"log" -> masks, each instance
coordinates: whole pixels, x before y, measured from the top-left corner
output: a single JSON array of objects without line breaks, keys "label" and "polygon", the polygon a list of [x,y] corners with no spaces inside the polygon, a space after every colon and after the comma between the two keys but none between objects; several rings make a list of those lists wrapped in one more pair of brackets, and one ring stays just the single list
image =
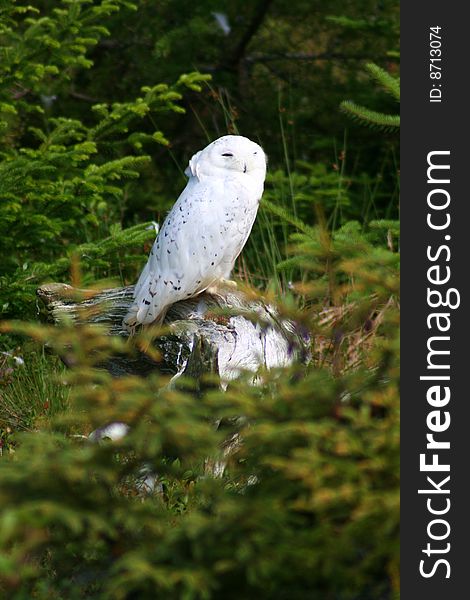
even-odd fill
[{"label": "log", "polygon": [[[239,291],[225,290],[216,294],[203,293],[194,298],[176,303],[169,309],[164,322],[170,332],[154,339],[153,344],[162,358],[157,362],[142,353],[135,357],[123,356],[112,357],[101,367],[107,369],[113,376],[134,375],[146,376],[155,371],[172,375],[175,379],[184,374],[198,379],[205,373],[214,373],[218,375],[223,386],[240,375],[243,370],[254,374],[262,367],[269,369],[308,360],[308,341],[293,323],[278,318],[274,309],[260,301],[249,299]],[[41,286],[36,294],[44,306],[47,321],[58,325],[65,320],[105,326],[108,334],[125,337],[129,335],[121,323],[133,299],[133,286],[103,290],[98,293],[87,290],[79,290],[66,284],[54,283]],[[248,314],[257,315],[258,319],[248,318]],[[65,352],[62,360],[67,361]]]}]

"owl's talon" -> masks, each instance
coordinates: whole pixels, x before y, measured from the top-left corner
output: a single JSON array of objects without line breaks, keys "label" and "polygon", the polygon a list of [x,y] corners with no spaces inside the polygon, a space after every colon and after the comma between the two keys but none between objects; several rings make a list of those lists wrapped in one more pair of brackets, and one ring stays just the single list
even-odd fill
[{"label": "owl's talon", "polygon": [[234,280],[221,279],[206,289],[206,292],[211,295],[222,296],[229,290],[237,289],[237,284]]},{"label": "owl's talon", "polygon": [[221,282],[221,286],[224,287],[231,289],[235,289],[235,291],[238,287],[238,286],[237,282],[232,280],[226,279],[222,279]]}]

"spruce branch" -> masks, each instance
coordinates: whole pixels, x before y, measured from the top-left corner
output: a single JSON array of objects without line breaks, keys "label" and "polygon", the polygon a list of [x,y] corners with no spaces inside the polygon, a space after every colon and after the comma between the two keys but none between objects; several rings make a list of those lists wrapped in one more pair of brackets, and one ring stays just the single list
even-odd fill
[{"label": "spruce branch", "polygon": [[354,119],[370,126],[375,126],[385,130],[393,130],[400,127],[400,115],[390,115],[371,110],[352,101],[348,100],[341,102],[340,109]]},{"label": "spruce branch", "polygon": [[[387,131],[392,131],[400,127],[400,116],[387,114],[376,111],[360,105],[351,100],[345,100],[340,105],[340,110],[347,114],[355,120],[359,121],[369,126],[375,127]],[[398,102],[400,99],[400,82],[399,78],[394,77],[374,63],[367,63],[366,69],[371,77],[388,93],[391,94]]]},{"label": "spruce branch", "polygon": [[369,63],[365,66],[370,75],[388,92],[398,101],[400,101],[400,79],[392,76],[386,71],[374,63]]}]

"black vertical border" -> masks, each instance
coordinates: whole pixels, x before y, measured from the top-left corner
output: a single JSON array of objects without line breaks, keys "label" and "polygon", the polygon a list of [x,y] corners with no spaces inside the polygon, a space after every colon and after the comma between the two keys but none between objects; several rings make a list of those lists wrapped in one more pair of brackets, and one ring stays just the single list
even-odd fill
[{"label": "black vertical border", "polygon": [[[427,599],[453,600],[470,597],[466,582],[470,575],[470,400],[467,378],[470,374],[470,315],[466,315],[468,307],[470,268],[470,182],[469,139],[470,102],[467,93],[470,68],[467,46],[470,39],[469,2],[429,0],[425,2],[405,0],[401,4],[401,248],[402,252],[401,397],[401,600]],[[446,451],[451,466],[450,491],[451,508],[445,517],[451,526],[450,537],[442,542],[433,542],[436,548],[450,542],[450,553],[433,556],[447,558],[451,567],[450,579],[445,579],[446,569],[440,566],[433,577],[426,579],[419,574],[419,562],[427,556],[422,552],[429,540],[426,529],[433,517],[426,509],[426,496],[417,494],[417,490],[426,486],[426,474],[419,471],[419,454],[426,451],[426,415],[432,409],[426,402],[426,391],[429,384],[418,379],[426,370],[427,340],[431,334],[425,320],[431,310],[427,305],[427,270],[430,264],[426,257],[427,246],[443,244],[444,233],[430,230],[426,225],[428,184],[426,176],[428,151],[450,150],[450,160],[451,226],[445,233],[450,235],[451,260],[447,263],[451,269],[450,286],[459,289],[462,303],[458,309],[451,310],[450,351],[451,400],[448,406],[451,416],[451,426],[440,438],[450,440],[451,448]],[[442,35],[442,74],[441,83],[442,103],[429,103],[429,94],[433,81],[429,76],[429,30],[431,26],[440,26]],[[436,480],[441,480],[445,473],[436,473]],[[442,461],[446,455],[441,451]]]}]

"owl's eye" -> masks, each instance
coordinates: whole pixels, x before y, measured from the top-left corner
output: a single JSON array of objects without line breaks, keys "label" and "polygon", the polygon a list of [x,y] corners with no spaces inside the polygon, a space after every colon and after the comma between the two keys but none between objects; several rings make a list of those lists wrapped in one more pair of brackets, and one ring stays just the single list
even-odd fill
[{"label": "owl's eye", "polygon": [[227,157],[233,157],[233,154],[231,153],[223,153],[222,156]]}]

